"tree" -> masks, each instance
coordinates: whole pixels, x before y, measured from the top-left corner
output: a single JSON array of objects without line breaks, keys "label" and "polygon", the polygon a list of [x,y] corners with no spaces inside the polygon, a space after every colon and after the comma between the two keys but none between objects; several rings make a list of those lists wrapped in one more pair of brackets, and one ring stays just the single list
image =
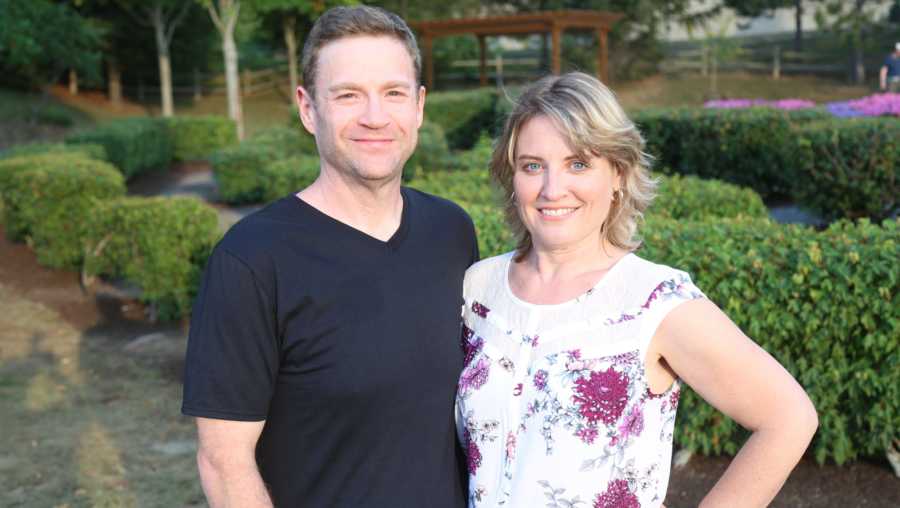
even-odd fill
[{"label": "tree", "polygon": [[828,27],[833,31],[844,34],[853,51],[853,65],[855,81],[862,84],[865,80],[864,49],[866,40],[873,31],[876,25],[876,15],[887,2],[883,0],[853,0],[852,3],[841,0],[825,0],[824,7],[818,10],[816,16],[819,26]]},{"label": "tree", "polygon": [[803,43],[802,24],[802,20],[804,13],[804,3],[809,3],[816,0],[774,0],[723,0],[724,5],[732,9],[740,16],[754,18],[759,16],[766,12],[779,8],[786,8],[793,7],[795,11],[795,23],[794,46],[794,51],[802,51]]},{"label": "tree", "polygon": [[8,81],[30,88],[44,89],[58,81],[66,69],[73,69],[83,75],[96,79],[99,75],[101,30],[87,21],[68,5],[54,3],[47,0],[0,0],[0,68]]},{"label": "tree", "polygon": [[206,7],[214,24],[219,32],[222,40],[222,46],[225,71],[229,117],[236,122],[238,138],[243,140],[245,135],[240,90],[240,86],[238,70],[238,52],[235,40],[234,34],[241,8],[241,0],[198,0]]}]

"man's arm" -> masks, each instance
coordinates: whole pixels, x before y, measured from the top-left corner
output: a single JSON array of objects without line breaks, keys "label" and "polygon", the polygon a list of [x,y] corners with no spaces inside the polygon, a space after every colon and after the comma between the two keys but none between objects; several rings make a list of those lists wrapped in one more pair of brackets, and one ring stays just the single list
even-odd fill
[{"label": "man's arm", "polygon": [[806,449],[817,427],[816,411],[803,389],[777,361],[742,333],[720,309],[707,299],[699,299],[681,304],[663,320],[653,339],[659,352],[673,370],[704,399],[753,433],[723,475],[701,503],[701,507],[737,507],[766,506],[775,496]]},{"label": "man's arm", "polygon": [[211,508],[247,507],[252,508],[272,508],[273,504],[259,472],[255,458],[255,448],[265,423],[222,420],[198,417],[197,422],[199,442],[197,461],[202,487]]}]

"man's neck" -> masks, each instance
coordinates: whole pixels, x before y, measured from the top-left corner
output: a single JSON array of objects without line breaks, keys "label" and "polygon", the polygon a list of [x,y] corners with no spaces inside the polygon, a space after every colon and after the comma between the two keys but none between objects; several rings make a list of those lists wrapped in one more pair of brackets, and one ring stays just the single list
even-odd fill
[{"label": "man's neck", "polygon": [[402,218],[403,200],[400,191],[400,178],[384,181],[360,182],[333,171],[323,169],[318,178],[308,187],[297,193],[297,197],[325,214],[366,234],[383,241],[390,239],[399,227]]}]

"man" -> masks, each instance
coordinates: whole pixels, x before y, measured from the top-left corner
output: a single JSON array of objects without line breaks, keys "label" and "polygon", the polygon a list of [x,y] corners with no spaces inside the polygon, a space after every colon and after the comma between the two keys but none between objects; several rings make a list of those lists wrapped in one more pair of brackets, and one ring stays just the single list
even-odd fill
[{"label": "man", "polygon": [[897,42],[893,53],[887,56],[883,65],[880,70],[880,89],[884,91],[888,90],[893,93],[900,93],[900,42]]},{"label": "man", "polygon": [[202,485],[211,506],[361,507],[462,507],[466,497],[452,409],[463,356],[458,343],[463,272],[478,257],[472,222],[457,205],[401,186],[401,169],[415,148],[426,95],[419,81],[421,60],[413,34],[398,16],[368,6],[328,10],[314,25],[303,51],[304,86],[296,90],[301,122],[315,136],[320,156],[320,177],[308,188],[278,201],[237,223],[217,246],[208,263],[192,319],[186,366],[183,413],[197,417],[199,441],[198,462]]}]

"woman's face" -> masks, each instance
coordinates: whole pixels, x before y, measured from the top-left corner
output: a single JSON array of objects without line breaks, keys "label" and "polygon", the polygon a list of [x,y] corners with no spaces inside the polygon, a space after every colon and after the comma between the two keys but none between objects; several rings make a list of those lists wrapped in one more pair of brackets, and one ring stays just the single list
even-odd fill
[{"label": "woman's face", "polygon": [[563,135],[547,116],[538,116],[526,122],[520,131],[515,148],[513,185],[519,216],[532,237],[536,250],[568,250],[591,245],[600,246],[601,228],[609,212],[614,190],[621,189],[621,179],[605,157],[580,158],[576,155]]}]

